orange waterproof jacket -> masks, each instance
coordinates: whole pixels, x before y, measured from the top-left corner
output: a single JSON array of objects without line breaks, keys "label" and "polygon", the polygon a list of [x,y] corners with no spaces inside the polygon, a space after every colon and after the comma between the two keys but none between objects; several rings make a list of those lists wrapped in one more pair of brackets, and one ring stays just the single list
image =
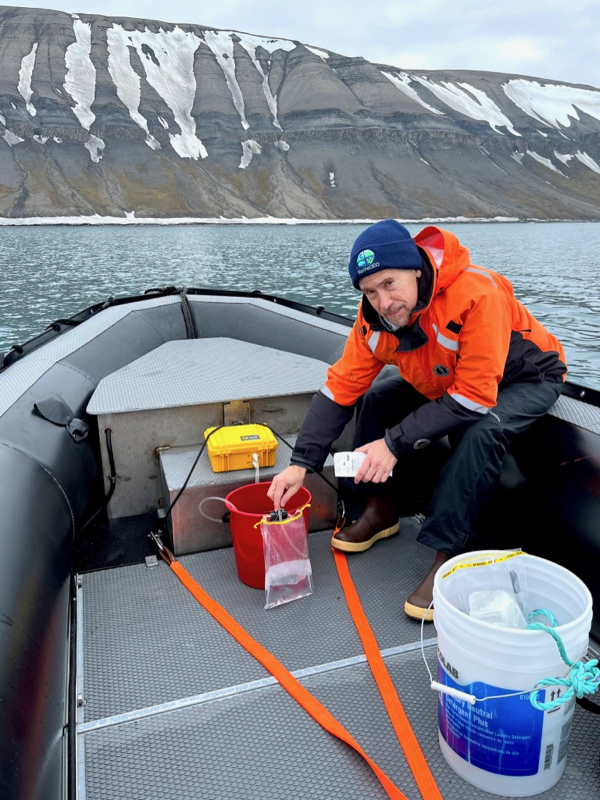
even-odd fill
[{"label": "orange waterproof jacket", "polygon": [[[433,266],[431,293],[426,307],[415,312],[409,323],[413,328],[410,339],[404,341],[374,322],[371,313],[369,323],[365,318],[364,298],[342,357],[329,371],[325,393],[338,404],[346,406],[353,405],[370,386],[385,364],[396,365],[404,379],[423,395],[433,400],[446,392],[465,407],[484,412],[494,407],[500,382],[507,376],[512,382],[544,378],[548,368],[555,376],[558,360],[563,363],[558,374],[566,374],[566,362],[562,346],[514,296],[511,283],[496,272],[471,264],[468,249],[462,246],[454,234],[436,227],[428,227],[415,237],[416,243],[424,250]],[[419,326],[425,337],[415,337],[414,324]],[[521,362],[528,357],[539,369]]]},{"label": "orange waterproof jacket", "polygon": [[[324,443],[327,418],[336,431],[349,416],[342,409],[350,410],[371,385],[385,364],[395,365],[404,379],[432,402],[405,419],[389,443],[395,453],[424,439],[431,440],[446,434],[460,423],[474,421],[495,407],[500,384],[544,380],[563,381],[567,370],[564,352],[560,343],[514,296],[512,286],[506,278],[492,270],[471,264],[468,249],[450,232],[432,226],[424,229],[414,238],[424,257],[424,270],[420,280],[419,301],[407,327],[391,332],[364,296],[341,359],[329,369],[327,381],[321,392],[324,397],[307,417],[299,438],[292,462],[315,468],[326,454],[319,445]],[[334,408],[329,408],[323,399],[328,398]]]}]

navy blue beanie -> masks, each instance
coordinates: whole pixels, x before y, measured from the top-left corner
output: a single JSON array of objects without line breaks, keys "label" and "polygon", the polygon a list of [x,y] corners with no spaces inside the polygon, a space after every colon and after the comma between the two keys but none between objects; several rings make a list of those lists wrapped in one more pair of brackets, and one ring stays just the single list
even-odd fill
[{"label": "navy blue beanie", "polygon": [[372,225],[359,235],[353,246],[348,269],[354,288],[359,289],[359,281],[363,278],[381,270],[390,268],[418,270],[422,268],[422,261],[418,248],[407,229],[397,221],[389,219],[378,222]]}]

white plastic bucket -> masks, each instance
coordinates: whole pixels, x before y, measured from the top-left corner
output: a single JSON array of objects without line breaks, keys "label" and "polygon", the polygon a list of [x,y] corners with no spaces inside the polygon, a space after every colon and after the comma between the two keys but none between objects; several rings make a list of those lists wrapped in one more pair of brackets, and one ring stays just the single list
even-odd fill
[{"label": "white plastic bucket", "polygon": [[[529,692],[541,679],[565,676],[569,669],[560,655],[556,642],[547,632],[500,627],[472,618],[460,608],[460,580],[464,580],[465,569],[454,569],[457,565],[503,555],[506,551],[478,551],[452,558],[437,573],[434,583],[435,626],[438,634],[438,682],[478,697],[501,695],[521,691],[520,695],[471,703],[443,693],[439,693],[438,710],[439,741],[444,758],[458,775],[480,789],[506,797],[525,797],[546,791],[557,783],[564,771],[575,700],[545,712],[535,709],[530,703]],[[560,636],[571,661],[581,660],[587,651],[592,615],[592,600],[588,588],[571,572],[550,561],[530,555],[519,555],[519,568],[525,571],[530,600],[534,608],[543,608],[552,613],[559,624],[555,629]],[[565,686],[551,686],[537,696],[539,701],[550,702],[553,693],[566,691]],[[471,580],[476,571],[469,569]]]}]

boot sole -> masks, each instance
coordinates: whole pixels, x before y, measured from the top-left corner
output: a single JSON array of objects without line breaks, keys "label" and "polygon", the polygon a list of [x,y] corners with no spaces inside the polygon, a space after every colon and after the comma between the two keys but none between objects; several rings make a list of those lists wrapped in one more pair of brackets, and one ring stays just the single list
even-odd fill
[{"label": "boot sole", "polygon": [[331,540],[331,546],[336,549],[347,552],[362,552],[370,548],[378,539],[388,538],[399,532],[400,524],[399,522],[392,526],[382,530],[369,539],[363,542],[349,542],[337,539],[334,535]]},{"label": "boot sole", "polygon": [[412,604],[407,601],[406,600],[404,608],[406,615],[413,619],[420,621],[424,620],[427,622],[432,622],[434,618],[434,608],[429,609],[420,607]]}]

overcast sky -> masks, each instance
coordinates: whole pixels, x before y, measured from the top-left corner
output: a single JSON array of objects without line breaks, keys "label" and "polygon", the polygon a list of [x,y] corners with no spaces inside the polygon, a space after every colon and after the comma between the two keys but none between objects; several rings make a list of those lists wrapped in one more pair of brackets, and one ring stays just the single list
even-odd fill
[{"label": "overcast sky", "polygon": [[50,0],[46,2],[17,2],[9,5],[51,8],[63,11],[194,23],[221,29],[230,29],[297,40],[350,56],[362,56],[372,62],[383,63],[409,70],[422,69],[466,69],[508,72],[600,87],[600,0],[397,0],[244,0],[171,0],[165,3],[154,0]]}]

